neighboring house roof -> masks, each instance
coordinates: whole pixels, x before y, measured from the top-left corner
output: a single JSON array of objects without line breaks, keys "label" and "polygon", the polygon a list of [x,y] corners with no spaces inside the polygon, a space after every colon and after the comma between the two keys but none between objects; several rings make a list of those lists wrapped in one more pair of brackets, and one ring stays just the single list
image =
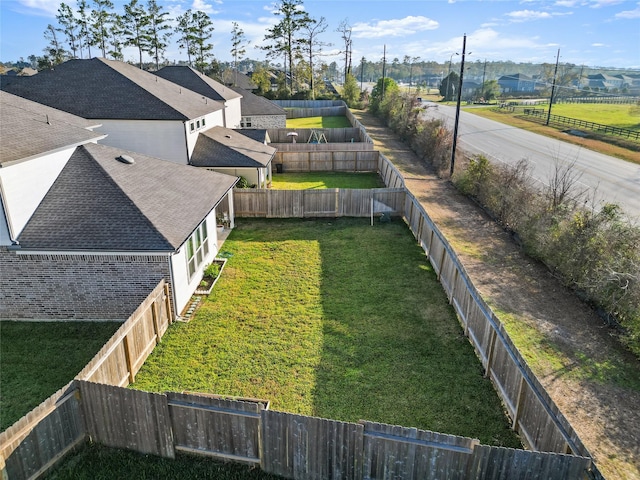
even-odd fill
[{"label": "neighboring house roof", "polygon": [[269,100],[263,97],[259,96],[247,91],[242,91],[242,89],[237,87],[229,87],[243,95],[240,101],[241,107],[241,116],[262,116],[275,115],[286,116],[285,110]]},{"label": "neighboring house roof", "polygon": [[237,87],[243,90],[248,91],[254,90],[258,88],[258,87],[248,75],[241,73],[234,69],[227,69],[222,73],[222,77],[225,84],[230,86]]},{"label": "neighboring house roof", "polygon": [[[77,148],[18,238],[21,249],[67,251],[161,251],[172,252],[178,249],[237,181],[236,177],[178,164],[102,145],[90,144]],[[135,161],[133,165],[117,160],[123,154],[131,156]]]},{"label": "neighboring house roof", "polygon": [[533,81],[533,78],[530,77],[524,74],[519,73],[515,73],[517,74],[504,75],[500,77],[498,81]]},{"label": "neighboring house roof", "polygon": [[239,98],[243,95],[232,90],[228,87],[220,83],[188,66],[166,66],[154,73],[158,76],[179,85],[208,98],[218,101],[225,101]]},{"label": "neighboring house roof", "polygon": [[94,122],[31,101],[0,90],[0,167],[63,149],[73,147],[104,138],[105,134],[93,132],[87,129],[96,126]]},{"label": "neighboring house roof", "polygon": [[38,70],[29,67],[25,67],[17,74],[20,76],[30,76],[34,75],[38,73]]},{"label": "neighboring house roof", "polygon": [[8,78],[3,82],[2,89],[19,96],[89,119],[167,120],[187,121],[224,108],[221,103],[203,99],[201,95],[126,63],[98,58],[83,60],[70,60],[53,68],[29,77],[21,77],[17,80]]},{"label": "neighboring house roof", "polygon": [[264,144],[269,142],[268,132],[267,129],[234,129],[233,131],[241,134],[248,137],[253,140],[257,141]]},{"label": "neighboring house roof", "polygon": [[199,134],[190,162],[193,166],[204,167],[251,167],[258,168],[267,166],[275,155],[276,149],[254,140],[236,131],[217,126]]}]

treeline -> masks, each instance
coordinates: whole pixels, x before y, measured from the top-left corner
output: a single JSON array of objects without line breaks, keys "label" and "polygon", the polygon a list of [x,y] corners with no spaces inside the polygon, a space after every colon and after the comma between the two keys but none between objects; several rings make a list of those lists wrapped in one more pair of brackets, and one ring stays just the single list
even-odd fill
[{"label": "treeline", "polygon": [[[596,309],[603,320],[618,330],[621,341],[640,358],[640,227],[632,223],[617,204],[606,203],[597,209],[596,193],[579,188],[580,173],[575,169],[575,160],[557,159],[555,168],[543,190],[530,174],[530,166],[524,159],[514,166],[493,164],[481,155],[470,159],[465,167],[456,169],[453,179],[459,190],[477,200],[519,242],[526,253],[545,264],[552,273],[581,298]],[[451,149],[451,134],[439,120],[422,120],[419,115],[420,110],[411,95],[401,92],[393,80],[384,82],[384,96],[381,79],[372,92],[370,110],[384,119],[411,147],[420,157],[430,162],[444,175],[448,175]]]}]

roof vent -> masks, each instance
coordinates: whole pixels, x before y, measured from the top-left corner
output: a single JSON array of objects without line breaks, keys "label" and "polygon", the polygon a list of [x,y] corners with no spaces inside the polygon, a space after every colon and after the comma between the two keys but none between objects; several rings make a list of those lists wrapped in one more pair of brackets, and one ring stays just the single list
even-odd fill
[{"label": "roof vent", "polygon": [[131,165],[135,163],[135,161],[131,156],[127,155],[122,155],[118,157],[117,156],[117,160],[121,162],[126,164]]},{"label": "roof vent", "polygon": [[229,139],[231,139],[231,135],[227,134],[224,136]]}]

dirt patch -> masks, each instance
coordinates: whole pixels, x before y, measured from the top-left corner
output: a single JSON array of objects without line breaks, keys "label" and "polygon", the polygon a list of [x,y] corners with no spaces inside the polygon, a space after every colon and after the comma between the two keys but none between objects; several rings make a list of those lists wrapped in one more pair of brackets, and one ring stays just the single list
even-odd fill
[{"label": "dirt patch", "polygon": [[355,111],[355,115],[364,125],[376,148],[385,154],[403,174],[407,188],[416,196],[456,250],[467,271],[483,296],[506,325],[516,344],[520,341],[528,343],[525,356],[530,366],[591,453],[601,472],[609,479],[640,479],[640,362],[621,347],[596,314],[568,290],[541,265],[526,257],[514,243],[509,235],[500,228],[472,202],[458,193],[449,182],[439,179],[431,168],[419,159],[378,119],[365,112]]}]

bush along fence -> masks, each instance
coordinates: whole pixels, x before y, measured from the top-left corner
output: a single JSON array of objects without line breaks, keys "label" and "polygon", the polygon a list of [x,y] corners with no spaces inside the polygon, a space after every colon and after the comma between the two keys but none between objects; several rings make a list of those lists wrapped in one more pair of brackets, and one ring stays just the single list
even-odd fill
[{"label": "bush along fence", "polygon": [[88,440],[110,447],[127,449],[173,459],[178,451],[257,465],[266,472],[297,480],[320,479],[479,479],[526,478],[532,480],[570,480],[583,478],[591,463],[590,459],[571,455],[537,452],[479,445],[479,440],[371,422],[348,423],[269,410],[269,402],[252,399],[237,399],[191,393],[152,393],[74,379],[56,398],[51,412],[38,423],[7,459],[2,471],[5,479],[12,480],[32,478],[44,472],[57,458],[56,450],[65,451]]},{"label": "bush along fence", "polygon": [[[557,125],[568,126],[578,128],[587,129],[598,133],[609,134],[627,138],[637,141],[640,140],[640,132],[596,123],[558,115],[552,114],[549,117],[549,122]],[[524,114],[527,115],[546,120],[548,115],[545,110],[535,109],[524,109]]]}]

